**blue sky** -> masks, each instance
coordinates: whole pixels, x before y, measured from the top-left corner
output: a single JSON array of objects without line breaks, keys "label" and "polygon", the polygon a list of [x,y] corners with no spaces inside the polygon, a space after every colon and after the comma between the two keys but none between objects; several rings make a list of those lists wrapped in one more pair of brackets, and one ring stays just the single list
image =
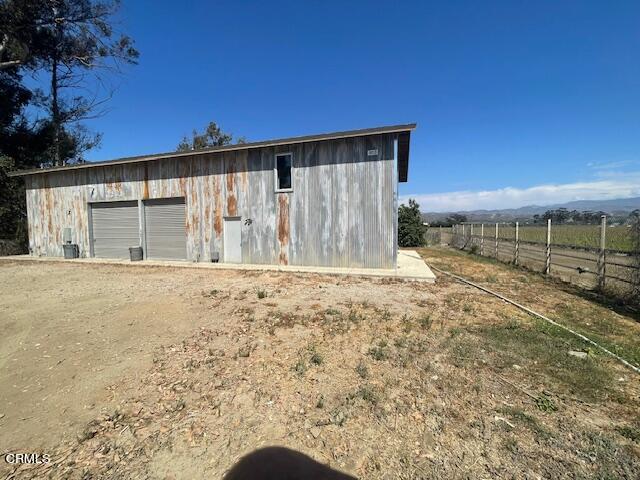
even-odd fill
[{"label": "blue sky", "polygon": [[124,0],[120,13],[121,29],[133,37],[141,54],[139,64],[116,81],[118,88],[106,116],[89,122],[88,127],[104,133],[102,147],[87,154],[90,160],[173,150],[182,136],[214,119],[228,131],[256,140],[417,121],[418,127],[412,138],[409,182],[400,186],[401,197],[417,196],[424,210],[511,207],[586,198],[608,198],[640,195],[640,1],[525,1],[311,2],[218,2],[194,1],[170,2]]}]

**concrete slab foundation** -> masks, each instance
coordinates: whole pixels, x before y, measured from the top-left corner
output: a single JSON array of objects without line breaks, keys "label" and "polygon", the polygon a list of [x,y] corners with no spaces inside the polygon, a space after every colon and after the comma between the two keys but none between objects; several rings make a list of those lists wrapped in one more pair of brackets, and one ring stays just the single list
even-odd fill
[{"label": "concrete slab foundation", "polygon": [[348,268],[317,267],[305,266],[292,266],[248,264],[211,263],[197,262],[154,260],[147,260],[136,262],[132,262],[128,260],[92,258],[80,258],[70,260],[58,257],[38,257],[27,255],[6,256],[0,257],[0,261],[51,262],[66,262],[80,264],[96,264],[134,266],[144,266],[212,269],[250,271],[270,271],[308,273],[335,275],[343,275],[392,278],[433,283],[436,277],[417,252],[413,250],[400,250],[398,254],[398,267],[394,269]]}]

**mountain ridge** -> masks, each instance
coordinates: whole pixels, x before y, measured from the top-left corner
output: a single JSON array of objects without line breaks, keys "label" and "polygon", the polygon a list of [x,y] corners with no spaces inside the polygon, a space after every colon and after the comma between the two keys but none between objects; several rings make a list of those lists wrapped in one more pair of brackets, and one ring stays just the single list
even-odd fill
[{"label": "mountain ridge", "polygon": [[483,219],[488,219],[513,220],[521,218],[529,218],[536,214],[539,215],[543,214],[548,210],[552,210],[562,208],[569,210],[588,211],[601,211],[613,215],[622,215],[627,214],[636,209],[640,209],[640,197],[633,197],[629,198],[604,200],[578,200],[562,203],[547,205],[528,205],[516,208],[496,209],[461,210],[457,211],[441,212],[422,212],[423,218],[428,222],[443,219],[452,214],[461,214],[467,216],[470,220]]}]

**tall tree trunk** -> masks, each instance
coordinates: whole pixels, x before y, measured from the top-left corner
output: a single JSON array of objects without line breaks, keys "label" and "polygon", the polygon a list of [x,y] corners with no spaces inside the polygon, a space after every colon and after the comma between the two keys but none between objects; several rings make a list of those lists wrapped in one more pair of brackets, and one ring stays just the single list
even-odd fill
[{"label": "tall tree trunk", "polygon": [[54,145],[54,165],[57,166],[62,165],[60,142],[60,113],[58,95],[58,61],[57,54],[55,54],[52,61],[51,90],[51,100],[52,120],[54,131],[54,137],[53,141]]},{"label": "tall tree trunk", "polygon": [[62,157],[61,146],[61,120],[59,100],[59,88],[58,69],[60,61],[60,49],[62,48],[63,32],[62,19],[58,19],[58,7],[57,2],[53,2],[53,15],[55,24],[56,42],[53,53],[52,58],[51,89],[51,109],[54,132],[54,165],[59,166],[65,163]]}]

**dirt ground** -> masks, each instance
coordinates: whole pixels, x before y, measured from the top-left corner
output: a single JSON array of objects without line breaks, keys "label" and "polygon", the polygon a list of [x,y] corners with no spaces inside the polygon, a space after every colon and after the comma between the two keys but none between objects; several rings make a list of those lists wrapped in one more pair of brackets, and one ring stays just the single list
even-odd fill
[{"label": "dirt ground", "polygon": [[[435,284],[357,278],[251,272],[2,261],[0,273],[0,451],[49,453],[50,463],[18,466],[0,462],[0,474],[9,478],[219,478],[244,455],[266,445],[281,445],[303,452],[318,461],[361,478],[637,478],[640,465],[640,376],[557,329],[545,325],[492,297],[440,275]],[[636,319],[538,276],[441,248],[421,251],[429,264],[456,270],[602,340],[634,362],[640,351],[640,325]]]}]

